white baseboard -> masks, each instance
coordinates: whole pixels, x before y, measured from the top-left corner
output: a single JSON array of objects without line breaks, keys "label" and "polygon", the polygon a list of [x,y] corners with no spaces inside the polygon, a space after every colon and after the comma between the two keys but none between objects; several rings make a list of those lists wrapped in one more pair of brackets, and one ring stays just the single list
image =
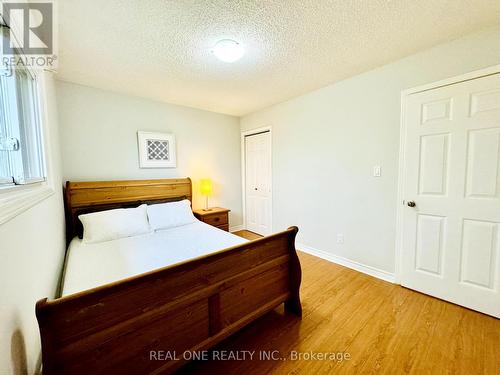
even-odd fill
[{"label": "white baseboard", "polygon": [[229,231],[232,232],[243,230],[245,229],[244,225],[235,225],[237,226],[233,226],[229,228]]},{"label": "white baseboard", "polygon": [[369,275],[391,283],[396,283],[396,279],[394,274],[371,266],[365,265],[355,261],[336,255],[330,253],[325,251],[316,249],[301,243],[296,243],[297,250],[304,252],[309,254],[326,260]]}]

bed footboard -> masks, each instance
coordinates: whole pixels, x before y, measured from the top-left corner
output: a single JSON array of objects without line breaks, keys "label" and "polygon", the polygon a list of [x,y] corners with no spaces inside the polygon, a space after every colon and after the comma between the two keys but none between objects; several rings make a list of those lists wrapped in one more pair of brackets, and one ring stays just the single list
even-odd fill
[{"label": "bed footboard", "polygon": [[301,270],[294,243],[298,228],[292,227],[286,231],[266,237],[183,263],[157,270],[121,281],[51,301],[44,299],[36,303],[36,313],[40,328],[44,374],[61,374],[118,373],[125,374],[170,373],[185,363],[183,353],[207,349],[283,302],[286,310],[300,316],[302,312],[299,294]]}]

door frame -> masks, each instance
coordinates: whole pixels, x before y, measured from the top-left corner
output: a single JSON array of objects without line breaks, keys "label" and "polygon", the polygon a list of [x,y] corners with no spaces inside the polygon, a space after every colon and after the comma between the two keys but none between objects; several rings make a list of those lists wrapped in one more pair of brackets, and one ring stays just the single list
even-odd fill
[{"label": "door frame", "polygon": [[405,181],[404,177],[405,173],[405,165],[406,137],[407,133],[405,111],[407,100],[409,95],[451,85],[476,79],[500,73],[500,64],[486,68],[477,70],[431,83],[422,85],[404,90],[401,93],[400,135],[398,169],[397,202],[396,225],[395,254],[395,284],[401,284],[402,275],[401,275],[403,232],[403,215],[405,207],[404,203]]},{"label": "door frame", "polygon": [[243,131],[241,131],[241,166],[242,196],[243,229],[247,229],[246,224],[246,156],[245,137],[265,132],[269,132],[270,140],[270,153],[271,157],[270,164],[270,204],[271,208],[270,213],[270,223],[271,233],[273,230],[272,213],[273,203],[272,196],[273,198],[272,177],[273,176],[272,169],[272,161],[273,157],[272,150],[272,127],[271,125]]}]

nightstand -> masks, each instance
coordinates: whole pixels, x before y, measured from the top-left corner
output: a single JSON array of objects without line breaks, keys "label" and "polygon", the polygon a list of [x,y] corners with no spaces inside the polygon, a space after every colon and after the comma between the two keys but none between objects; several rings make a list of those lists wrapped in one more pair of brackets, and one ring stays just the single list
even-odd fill
[{"label": "nightstand", "polygon": [[201,209],[193,210],[193,212],[196,218],[203,222],[216,227],[225,231],[229,231],[229,226],[228,213],[231,211],[228,209],[218,207],[214,207],[207,211]]}]

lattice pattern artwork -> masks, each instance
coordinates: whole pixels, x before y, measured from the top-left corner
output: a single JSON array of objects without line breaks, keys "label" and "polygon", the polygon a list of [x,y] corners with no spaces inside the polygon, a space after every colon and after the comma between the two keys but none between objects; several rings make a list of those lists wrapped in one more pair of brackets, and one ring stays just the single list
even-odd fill
[{"label": "lattice pattern artwork", "polygon": [[139,162],[140,168],[176,168],[176,146],[175,137],[173,134],[152,132],[138,131]]},{"label": "lattice pattern artwork", "polygon": [[147,139],[147,156],[148,160],[169,160],[169,142],[164,140],[155,140]]}]

